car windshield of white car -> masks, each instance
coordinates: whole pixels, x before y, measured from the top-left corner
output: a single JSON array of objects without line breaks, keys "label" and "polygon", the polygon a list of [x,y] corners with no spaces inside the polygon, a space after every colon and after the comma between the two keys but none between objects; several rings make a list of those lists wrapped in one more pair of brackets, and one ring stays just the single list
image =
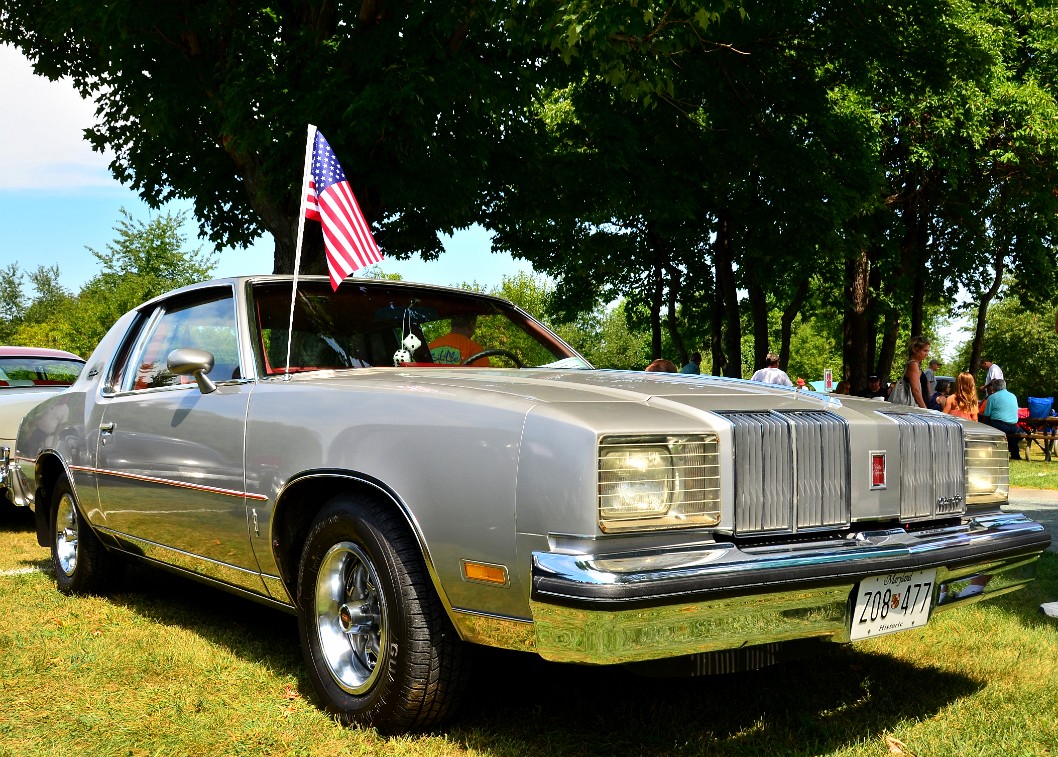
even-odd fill
[{"label": "car windshield of white car", "polygon": [[389,283],[347,280],[334,292],[327,282],[299,283],[292,332],[289,328],[291,285],[272,282],[255,284],[253,296],[263,373],[268,376],[286,372],[288,335],[290,339],[290,371],[370,367],[417,367],[462,366],[507,368],[552,365],[585,368],[589,365],[544,326],[503,301],[474,294]]},{"label": "car windshield of white car", "polygon": [[69,386],[76,380],[83,366],[82,362],[69,359],[59,359],[25,356],[0,358],[0,387],[51,386]]}]

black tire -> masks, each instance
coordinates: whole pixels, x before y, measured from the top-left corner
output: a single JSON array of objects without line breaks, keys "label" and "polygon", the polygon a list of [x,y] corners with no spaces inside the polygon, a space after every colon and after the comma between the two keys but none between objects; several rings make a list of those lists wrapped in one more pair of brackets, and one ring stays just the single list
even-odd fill
[{"label": "black tire", "polygon": [[297,594],[300,638],[314,688],[328,711],[346,724],[373,726],[383,733],[392,734],[431,728],[454,713],[465,687],[468,673],[464,645],[451,625],[430,582],[419,548],[399,516],[369,499],[340,494],[324,507],[309,530],[299,567]]},{"label": "black tire", "polygon": [[50,516],[50,542],[53,568],[58,589],[65,594],[103,594],[113,589],[120,579],[124,564],[120,557],[105,548],[80,512],[68,479],[64,475],[57,483],[52,496]]}]

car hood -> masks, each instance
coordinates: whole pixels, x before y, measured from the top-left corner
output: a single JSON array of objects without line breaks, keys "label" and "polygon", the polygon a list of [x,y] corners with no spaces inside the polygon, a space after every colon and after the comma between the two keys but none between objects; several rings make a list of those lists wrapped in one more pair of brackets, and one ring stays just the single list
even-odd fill
[{"label": "car hood", "polygon": [[626,402],[664,404],[671,409],[683,405],[699,410],[834,409],[841,407],[866,413],[893,407],[877,400],[823,394],[745,380],[710,376],[611,370],[507,369],[427,368],[395,372],[391,369],[362,369],[304,374],[294,379],[328,385],[456,395],[492,393],[520,399],[530,404],[605,402]]}]

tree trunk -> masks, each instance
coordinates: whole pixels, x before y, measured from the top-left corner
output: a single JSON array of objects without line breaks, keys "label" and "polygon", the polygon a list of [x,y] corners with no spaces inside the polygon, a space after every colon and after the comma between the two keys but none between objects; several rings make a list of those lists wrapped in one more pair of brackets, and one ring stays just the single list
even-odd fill
[{"label": "tree trunk", "polygon": [[769,338],[767,298],[763,289],[753,275],[748,275],[747,289],[753,323],[754,349],[753,366],[754,370],[764,367],[766,355],[770,351]]},{"label": "tree trunk", "polygon": [[670,338],[677,353],[680,367],[688,362],[689,356],[679,326],[678,313],[679,300],[682,288],[682,271],[678,266],[669,264],[666,268],[668,275],[668,298],[666,322]]},{"label": "tree trunk", "polygon": [[864,367],[868,374],[876,372],[880,324],[883,319],[882,302],[878,295],[882,290],[881,272],[882,268],[880,262],[884,254],[880,247],[876,245],[871,248],[869,255],[868,295],[866,346],[866,359]]},{"label": "tree trunk", "polygon": [[998,293],[1002,284],[1002,280],[1005,270],[1005,257],[1002,245],[997,244],[994,255],[993,266],[995,273],[992,284],[988,290],[982,294],[977,309],[977,315],[974,335],[972,343],[969,371],[974,376],[978,371],[983,348],[983,342],[988,308],[991,302]]},{"label": "tree trunk", "polygon": [[714,258],[718,296],[722,304],[724,319],[724,342],[727,359],[724,375],[736,378],[742,378],[741,337],[741,323],[737,291],[733,267],[733,256],[731,246],[732,221],[730,212],[725,210],[719,213]]},{"label": "tree trunk", "polygon": [[855,392],[867,386],[868,365],[867,361],[869,288],[868,284],[870,265],[866,249],[862,248],[845,261],[845,299],[847,304],[843,325],[843,361],[842,374],[848,378]]},{"label": "tree trunk", "polygon": [[924,327],[924,313],[926,289],[926,265],[928,257],[928,247],[929,241],[928,224],[920,202],[916,206],[915,231],[915,245],[911,251],[912,269],[914,273],[911,315],[911,336],[922,335]]},{"label": "tree trunk", "polygon": [[711,369],[712,375],[720,376],[724,374],[726,366],[726,358],[723,348],[723,308],[714,274],[710,271],[706,273],[709,278],[708,284],[712,292],[712,297],[709,309],[710,317],[710,337]]},{"label": "tree trunk", "polygon": [[914,278],[913,287],[911,315],[911,336],[917,336],[923,334],[924,322],[925,278],[922,272],[923,265],[916,265],[916,273]]},{"label": "tree trunk", "polygon": [[[879,354],[875,372],[885,380],[892,374],[893,366],[897,356],[897,343],[900,331],[900,314],[896,309],[890,308],[886,316],[881,348]],[[899,362],[902,367],[905,362],[902,358]]]},{"label": "tree trunk", "polygon": [[[911,288],[910,306],[911,316],[911,336],[921,335],[924,321],[925,280],[924,273],[928,232],[922,198],[926,183],[921,179],[918,171],[913,171],[905,180],[904,199],[902,203],[902,219],[904,232],[901,243],[900,265],[894,277],[895,282],[901,283],[910,280]],[[897,285],[894,290],[907,292],[906,288]]]},{"label": "tree trunk", "polygon": [[[327,274],[327,268],[321,227],[319,223],[306,220],[304,234],[299,275]],[[296,251],[296,224],[291,234],[274,235],[275,246],[274,251],[274,274],[292,274],[294,270],[294,263]]]},{"label": "tree trunk", "polygon": [[664,287],[661,263],[656,261],[651,270],[651,293],[649,303],[651,335],[651,360],[661,358],[662,342],[661,335],[661,317],[660,313],[663,301]]},{"label": "tree trunk", "polygon": [[802,280],[790,301],[785,308],[781,317],[781,333],[779,355],[779,364],[784,370],[788,365],[790,354],[790,343],[792,335],[792,325],[794,320],[800,312],[809,292],[810,276],[806,275]]}]

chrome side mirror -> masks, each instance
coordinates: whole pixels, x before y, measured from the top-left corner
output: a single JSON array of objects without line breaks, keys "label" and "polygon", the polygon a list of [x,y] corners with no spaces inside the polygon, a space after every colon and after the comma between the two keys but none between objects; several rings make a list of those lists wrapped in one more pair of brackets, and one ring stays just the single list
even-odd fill
[{"label": "chrome side mirror", "polygon": [[217,387],[206,375],[213,369],[215,361],[214,355],[207,351],[194,348],[179,348],[168,354],[167,361],[167,368],[171,373],[179,375],[193,375],[202,394],[208,394],[214,392]]}]

